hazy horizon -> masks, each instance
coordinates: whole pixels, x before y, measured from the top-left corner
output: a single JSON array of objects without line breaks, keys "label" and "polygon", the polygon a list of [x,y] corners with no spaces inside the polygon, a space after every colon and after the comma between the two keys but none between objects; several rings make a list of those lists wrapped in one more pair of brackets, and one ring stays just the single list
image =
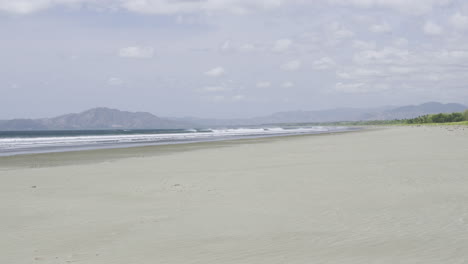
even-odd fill
[{"label": "hazy horizon", "polygon": [[3,99],[0,119],[53,117],[62,114],[79,112],[96,107],[106,107],[129,111],[142,111],[165,117],[243,118],[265,115],[280,111],[319,110],[343,107],[365,108],[417,104],[433,101],[468,105],[468,74],[468,3],[460,0],[322,0],[318,1],[244,0],[202,0],[198,1],[140,0],[0,0],[0,28],[2,35],[0,46],[0,87]]},{"label": "hazy horizon", "polygon": [[[262,115],[250,116],[238,117],[234,116],[230,117],[213,117],[189,115],[173,116],[164,116],[154,113],[147,111],[135,111],[131,109],[121,109],[104,106],[98,106],[76,111],[77,112],[65,112],[57,114],[53,116],[35,117],[37,118],[25,117],[19,117],[8,119],[0,119],[1,120],[28,119],[42,119],[53,118],[65,115],[72,114],[77,114],[96,109],[102,108],[112,110],[116,110],[126,112],[130,112],[134,113],[139,112],[144,112],[149,113],[161,118],[178,119],[182,118],[209,119],[223,119],[227,120],[232,119],[240,119],[259,118],[269,116],[273,114],[282,113],[308,111],[331,111],[341,109],[349,109],[374,110],[383,109],[381,110],[390,109],[394,109],[400,107],[404,107],[413,105],[417,106],[428,103],[433,103],[450,104],[451,102],[444,103],[432,101],[433,102],[426,102],[419,104],[397,105],[387,105],[372,107],[341,107],[318,109],[313,110],[307,109],[296,109],[266,113]],[[466,104],[461,104],[466,106]]]}]

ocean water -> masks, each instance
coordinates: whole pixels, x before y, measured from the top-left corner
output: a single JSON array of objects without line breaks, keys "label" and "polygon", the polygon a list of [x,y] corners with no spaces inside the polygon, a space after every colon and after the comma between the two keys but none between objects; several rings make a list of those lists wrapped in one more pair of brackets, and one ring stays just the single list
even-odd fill
[{"label": "ocean water", "polygon": [[110,148],[155,145],[225,140],[233,139],[248,138],[266,137],[290,135],[311,134],[339,132],[352,130],[354,128],[344,127],[333,127],[314,126],[310,127],[269,127],[210,129],[186,129],[164,130],[78,130],[56,131],[0,131],[0,156],[7,156],[23,154],[71,151],[90,149]]}]

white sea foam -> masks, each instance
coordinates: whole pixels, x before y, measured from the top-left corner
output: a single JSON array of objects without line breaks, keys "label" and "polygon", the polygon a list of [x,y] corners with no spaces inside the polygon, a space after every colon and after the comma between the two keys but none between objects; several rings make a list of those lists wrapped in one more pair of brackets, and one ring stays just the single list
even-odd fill
[{"label": "white sea foam", "polygon": [[0,138],[0,155],[11,155],[23,153],[48,152],[66,149],[93,148],[102,148],[127,145],[143,145],[164,144],[231,139],[238,138],[301,134],[321,133],[346,130],[348,128],[342,127],[298,127],[292,128],[270,127],[260,128],[238,128],[214,129],[204,130],[200,132],[194,129],[186,130],[182,133],[167,133],[116,135],[94,135],[72,136],[27,137],[8,137]]}]

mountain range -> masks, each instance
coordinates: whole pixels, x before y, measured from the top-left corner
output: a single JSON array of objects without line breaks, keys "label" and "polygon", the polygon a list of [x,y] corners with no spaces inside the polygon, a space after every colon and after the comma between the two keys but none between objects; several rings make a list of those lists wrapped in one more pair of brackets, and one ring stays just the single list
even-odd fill
[{"label": "mountain range", "polygon": [[213,119],[187,118],[179,118],[175,120],[197,124],[204,126],[225,126],[248,125],[271,124],[300,123],[320,123],[344,121],[358,121],[381,120],[388,120],[414,118],[422,115],[442,113],[461,112],[468,108],[467,106],[460,104],[452,103],[444,104],[436,102],[429,102],[418,105],[396,106],[388,106],[376,108],[339,108],[315,111],[295,111],[279,112],[266,116],[244,119]]},{"label": "mountain range", "polygon": [[194,125],[186,122],[176,121],[158,117],[150,113],[144,112],[130,112],[100,107],[95,108],[79,113],[67,114],[52,118],[36,119],[17,119],[0,121],[0,130],[63,130],[116,129],[175,129],[193,127]]},{"label": "mountain range", "polygon": [[425,104],[394,107],[390,106],[386,107],[365,109],[355,108],[340,108],[316,111],[292,111],[275,113],[271,115],[259,117],[243,119],[206,119],[190,117],[182,118],[161,118],[147,112],[131,112],[101,107],[92,109],[79,113],[67,114],[52,118],[0,120],[0,130],[6,131],[19,130],[76,130],[99,129],[178,129],[183,128],[251,125],[289,123],[302,123],[348,121],[387,120],[411,118],[427,114],[461,112],[468,108],[467,106],[454,103],[444,104],[436,102],[423,103]]}]

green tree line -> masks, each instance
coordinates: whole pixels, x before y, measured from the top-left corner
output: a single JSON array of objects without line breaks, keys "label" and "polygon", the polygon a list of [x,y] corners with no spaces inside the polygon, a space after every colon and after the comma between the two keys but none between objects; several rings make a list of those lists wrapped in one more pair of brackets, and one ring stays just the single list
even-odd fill
[{"label": "green tree line", "polygon": [[402,119],[403,123],[410,124],[415,124],[436,123],[446,123],[457,122],[468,121],[468,110],[467,110],[462,113],[457,112],[445,114],[443,113],[426,115],[410,119],[403,120]]},{"label": "green tree line", "polygon": [[366,125],[390,125],[413,124],[418,124],[441,123],[451,123],[467,121],[468,123],[468,110],[462,112],[433,114],[425,115],[410,119],[379,120],[359,121],[351,121],[329,122],[306,123],[288,124],[283,125],[337,125],[341,126]]}]

